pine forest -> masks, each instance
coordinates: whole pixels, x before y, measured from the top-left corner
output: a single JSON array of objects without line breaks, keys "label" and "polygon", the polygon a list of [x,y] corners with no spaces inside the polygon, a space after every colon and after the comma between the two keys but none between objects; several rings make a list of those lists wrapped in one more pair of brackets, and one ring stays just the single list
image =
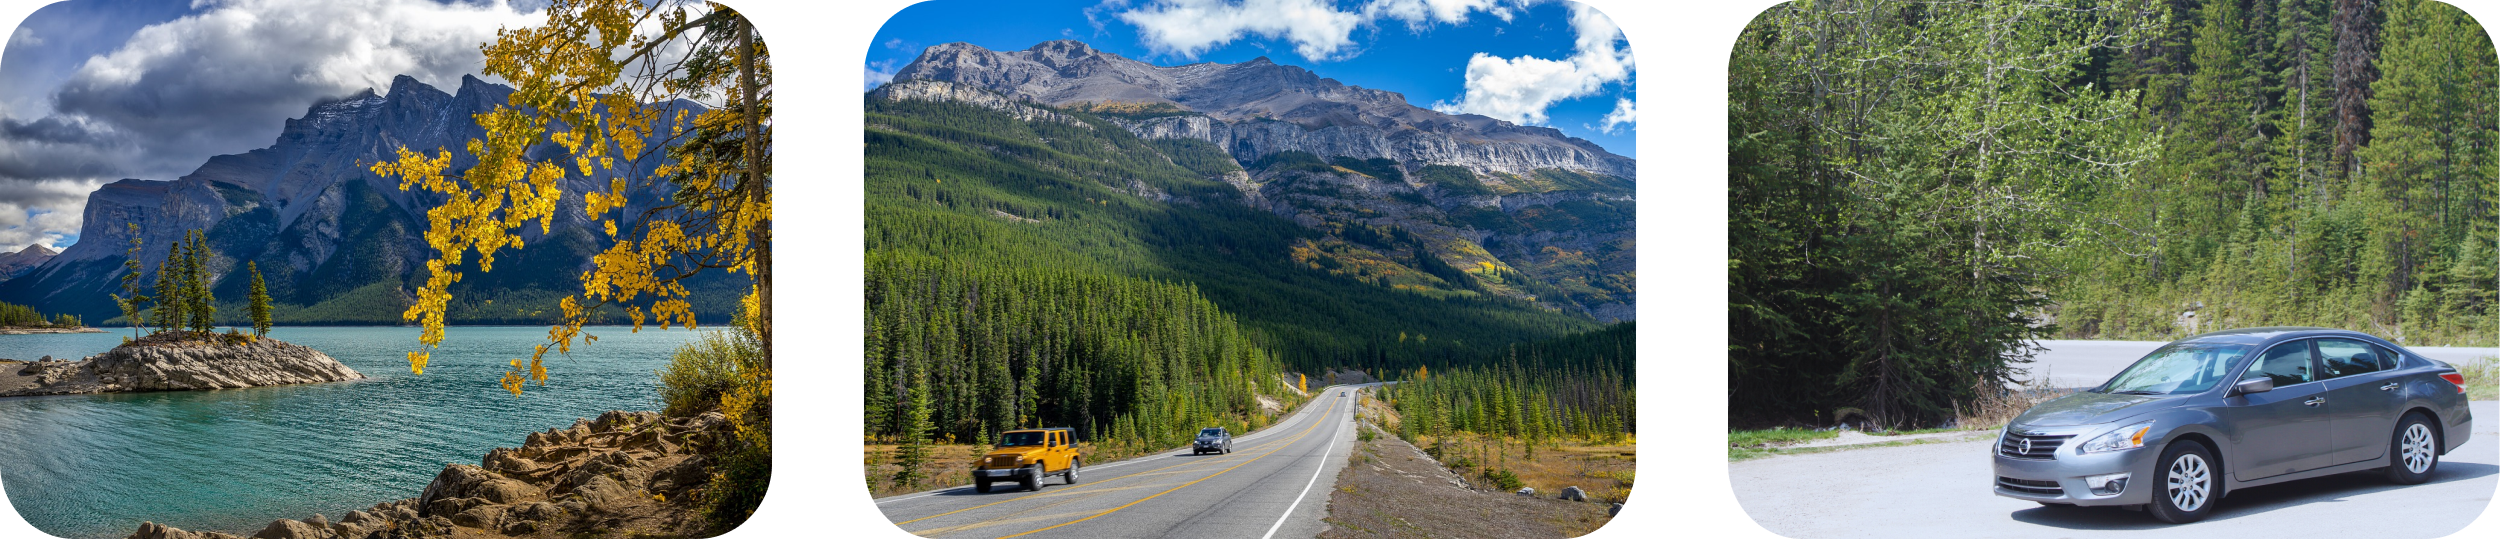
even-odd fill
[{"label": "pine forest", "polygon": [[2481,25],[2454,6],[2426,0],[2075,0],[2036,2],[1874,0],[1789,2],[1759,14],[1733,46],[1728,74],[1730,403],[1739,423],[1806,421],[1846,406],[1860,409],[1880,424],[1927,427],[1953,417],[1954,410],[2024,377],[2034,338],[2168,340],[2224,328],[2314,325],[2362,331],[2410,345],[2491,346],[2495,343],[2495,179],[2500,177],[2500,93],[2493,43]]}]

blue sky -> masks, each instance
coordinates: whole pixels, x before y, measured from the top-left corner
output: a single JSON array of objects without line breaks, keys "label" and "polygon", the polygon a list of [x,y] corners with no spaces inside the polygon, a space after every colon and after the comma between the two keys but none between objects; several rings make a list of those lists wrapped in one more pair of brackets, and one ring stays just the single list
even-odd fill
[{"label": "blue sky", "polygon": [[[877,34],[864,65],[872,88],[933,44],[961,41],[996,50],[1022,50],[1048,40],[1076,39],[1105,51],[1163,66],[1206,61],[1236,63],[1263,56],[1351,85],[1403,93],[1411,104],[1439,110],[1473,112],[1526,124],[1547,126],[1596,143],[1617,154],[1635,158],[1634,121],[1618,121],[1608,134],[1608,115],[1624,120],[1636,113],[1630,47],[1601,13],[1575,19],[1575,11],[1589,8],[1572,2],[1492,0],[1053,0],[1034,1],[934,0],[911,5],[889,19]],[[1584,33],[1612,35],[1605,48],[1582,46]],[[1470,99],[1470,69],[1477,71],[1476,98]],[[1587,42],[1607,42],[1604,35],[1590,35]]]},{"label": "blue sky", "polygon": [[496,0],[71,0],[44,5],[11,30],[0,63],[0,253],[36,243],[59,247],[77,242],[86,196],[103,184],[126,178],[170,180],[191,172],[210,157],[271,146],[287,118],[299,117],[317,99],[349,95],[368,88],[387,89],[392,77],[405,74],[439,87],[458,84],[461,75],[476,73],[484,66],[476,45],[491,38],[496,27],[530,25],[544,19],[532,2]]}]

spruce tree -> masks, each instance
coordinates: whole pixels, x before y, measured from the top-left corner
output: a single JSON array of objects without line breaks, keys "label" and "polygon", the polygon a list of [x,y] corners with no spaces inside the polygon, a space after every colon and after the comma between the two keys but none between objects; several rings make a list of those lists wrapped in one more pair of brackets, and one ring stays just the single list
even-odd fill
[{"label": "spruce tree", "polygon": [[927,464],[929,451],[925,444],[933,427],[930,419],[932,411],[928,384],[924,375],[915,376],[903,430],[903,444],[898,450],[897,462],[901,469],[893,476],[894,483],[909,488],[926,475],[921,470]]},{"label": "spruce tree", "polygon": [[175,330],[187,319],[184,312],[189,303],[184,297],[185,288],[182,284],[182,273],[185,245],[181,242],[177,242],[169,248],[166,258],[158,267],[155,286],[157,292],[156,305],[152,322],[158,332]]},{"label": "spruce tree", "polygon": [[184,265],[185,275],[183,284],[186,288],[185,297],[190,303],[187,309],[189,317],[188,324],[192,330],[204,335],[213,331],[215,306],[213,294],[209,287],[208,265],[211,256],[205,243],[204,234],[199,231],[192,231],[190,235],[188,255]]},{"label": "spruce tree", "polygon": [[252,277],[250,292],[250,313],[252,317],[255,337],[265,337],[272,327],[270,300],[262,276],[257,270],[256,262],[246,262]]}]

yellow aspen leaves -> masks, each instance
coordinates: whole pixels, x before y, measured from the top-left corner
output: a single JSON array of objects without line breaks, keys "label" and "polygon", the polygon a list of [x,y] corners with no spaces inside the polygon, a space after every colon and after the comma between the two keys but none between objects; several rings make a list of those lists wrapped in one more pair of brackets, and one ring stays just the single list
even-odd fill
[{"label": "yellow aspen leaves", "polygon": [[[638,332],[648,324],[694,329],[697,317],[682,281],[707,270],[743,273],[765,282],[760,259],[769,248],[770,199],[768,159],[771,92],[769,55],[742,15],[713,3],[698,17],[676,4],[651,5],[638,0],[557,0],[547,7],[543,26],[498,29],[495,40],[482,46],[486,72],[515,86],[506,104],[473,118],[486,133],[463,148],[477,163],[459,174],[450,174],[451,151],[398,148],[393,160],[371,165],[373,174],[399,180],[399,189],[437,194],[443,203],[427,210],[424,240],[435,253],[403,319],[421,326],[420,349],[407,354],[412,371],[421,375],[432,351],[440,349],[452,289],[473,254],[476,271],[489,272],[499,252],[525,248],[520,231],[534,221],[541,234],[549,233],[568,178],[605,179],[580,197],[583,210],[612,241],[579,276],[582,290],[558,300],[560,320],[528,358],[511,360],[500,385],[518,395],[527,383],[546,384],[546,353],[568,353],[574,341],[596,342],[583,328],[603,306],[620,307]],[[770,328],[763,289],[752,285],[738,307],[750,324]],[[530,161],[530,148],[542,144],[558,145],[567,159]],[[659,193],[665,198],[649,208],[628,210],[635,193]],[[719,102],[699,112],[675,104],[686,101]]]}]

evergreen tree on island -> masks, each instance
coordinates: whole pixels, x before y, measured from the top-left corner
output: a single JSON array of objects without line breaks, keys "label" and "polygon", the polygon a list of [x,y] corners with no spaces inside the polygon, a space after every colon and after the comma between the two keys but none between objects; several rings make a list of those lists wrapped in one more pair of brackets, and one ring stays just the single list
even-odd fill
[{"label": "evergreen tree on island", "polygon": [[182,285],[185,289],[183,296],[188,304],[185,309],[188,315],[188,327],[193,331],[204,335],[213,331],[215,307],[213,294],[209,287],[211,279],[208,272],[209,255],[203,233],[197,230],[189,232],[183,270]]},{"label": "evergreen tree on island", "polygon": [[127,223],[131,236],[125,258],[124,272],[121,278],[122,284],[122,292],[113,296],[115,303],[122,313],[123,318],[133,331],[132,338],[138,338],[138,328],[143,324],[140,312],[143,307],[151,301],[150,297],[140,294],[139,279],[143,269],[139,256],[144,240],[136,223]]},{"label": "evergreen tree on island", "polygon": [[152,325],[156,332],[170,331],[180,326],[185,319],[184,310],[189,303],[182,295],[186,290],[181,286],[180,275],[177,271],[184,259],[184,245],[178,242],[169,250],[166,259],[158,266],[155,285],[157,296]]},{"label": "evergreen tree on island", "polygon": [[270,301],[262,276],[257,270],[256,262],[246,262],[252,277],[249,297],[250,303],[250,313],[252,318],[255,337],[265,337],[272,327]]}]

